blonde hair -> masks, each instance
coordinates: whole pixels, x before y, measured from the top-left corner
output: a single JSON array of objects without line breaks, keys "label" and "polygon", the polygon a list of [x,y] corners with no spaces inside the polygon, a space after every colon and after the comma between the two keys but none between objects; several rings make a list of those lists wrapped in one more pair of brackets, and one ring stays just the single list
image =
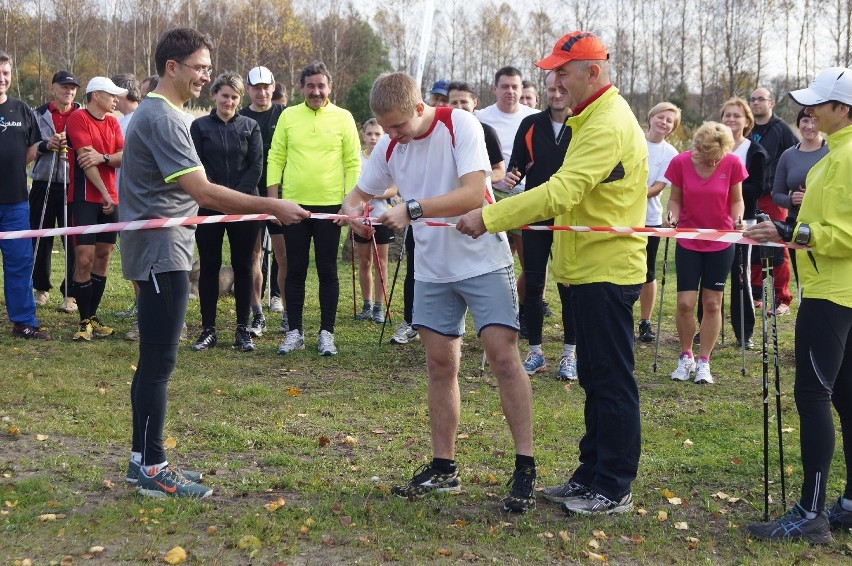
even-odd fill
[{"label": "blonde hair", "polygon": [[749,135],[755,124],[755,119],[748,103],[745,99],[738,97],[732,97],[725,102],[721,107],[720,112],[720,120],[724,114],[725,110],[728,106],[736,106],[740,108],[746,118],[747,122],[742,134],[745,137]]},{"label": "blonde hair", "polygon": [[675,114],[674,123],[672,130],[672,132],[676,131],[680,125],[681,121],[681,109],[674,104],[669,102],[660,102],[650,109],[647,116],[648,122],[656,115],[665,111],[671,111]]},{"label": "blonde hair", "polygon": [[242,98],[245,94],[245,89],[242,77],[237,73],[230,71],[225,71],[218,75],[211,86],[211,91],[215,96],[223,86],[231,87]]},{"label": "blonde hair", "polygon": [[693,149],[697,151],[702,155],[714,160],[720,160],[733,149],[734,141],[730,128],[718,122],[709,121],[703,123],[696,131],[693,137]]},{"label": "blonde hair", "polygon": [[400,72],[379,75],[373,84],[370,95],[370,107],[375,116],[383,116],[394,110],[405,116],[414,115],[417,106],[422,100],[417,83],[410,75]]}]

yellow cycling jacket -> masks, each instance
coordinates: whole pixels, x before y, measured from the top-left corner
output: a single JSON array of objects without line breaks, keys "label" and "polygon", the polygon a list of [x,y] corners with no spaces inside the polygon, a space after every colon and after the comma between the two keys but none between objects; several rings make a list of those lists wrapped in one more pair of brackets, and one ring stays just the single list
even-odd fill
[{"label": "yellow cycling jacket", "polygon": [[[483,211],[483,219],[489,232],[498,232],[554,217],[556,225],[607,226],[644,226],[647,199],[648,153],[643,133],[629,106],[614,87],[610,87],[577,115],[568,119],[567,124],[572,130],[572,138],[562,166],[547,182],[522,194],[485,207]],[[553,275],[558,282],[572,284],[607,282],[621,285],[640,284],[646,280],[646,237],[603,233],[555,232],[554,238]]]},{"label": "yellow cycling jacket", "polygon": [[304,103],[286,108],[282,113],[276,126],[268,156],[267,186],[282,184],[282,197],[302,205],[326,206],[340,204],[348,191],[355,186],[360,172],[360,140],[356,124],[350,112],[328,102],[316,111]]},{"label": "yellow cycling jacket", "polygon": [[826,299],[842,306],[852,308],[852,232],[852,132],[852,126],[848,126],[826,137],[829,153],[810,170],[806,180],[806,192],[799,212],[796,232],[802,223],[808,224],[811,230],[810,251],[796,250],[799,279],[805,298]]}]

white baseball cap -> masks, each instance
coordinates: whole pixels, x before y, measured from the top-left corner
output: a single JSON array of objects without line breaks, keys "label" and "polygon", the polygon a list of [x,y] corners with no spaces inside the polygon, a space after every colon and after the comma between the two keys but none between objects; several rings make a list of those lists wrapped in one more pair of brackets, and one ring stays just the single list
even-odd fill
[{"label": "white baseball cap", "polygon": [[852,106],[852,70],[841,67],[830,67],[819,72],[808,88],[793,91],[788,94],[797,104],[804,106],[815,106],[830,101],[840,102]]},{"label": "white baseball cap", "polygon": [[113,83],[113,81],[106,77],[96,76],[89,80],[86,89],[86,94],[99,91],[103,91],[113,95],[121,96],[127,94],[128,90],[119,87]]},{"label": "white baseball cap", "polygon": [[259,66],[251,69],[247,76],[247,84],[254,86],[254,85],[261,84],[273,85],[275,81],[273,74],[267,67]]}]

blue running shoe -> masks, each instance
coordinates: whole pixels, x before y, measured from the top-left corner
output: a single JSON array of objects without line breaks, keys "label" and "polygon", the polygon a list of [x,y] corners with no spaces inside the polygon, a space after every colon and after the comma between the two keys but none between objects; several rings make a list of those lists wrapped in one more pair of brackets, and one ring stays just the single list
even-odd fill
[{"label": "blue running shoe", "polygon": [[827,513],[824,511],[820,513],[813,519],[808,519],[804,508],[798,502],[786,513],[773,521],[752,523],[747,526],[748,531],[755,539],[772,541],[803,540],[812,544],[827,544],[832,541],[832,537]]},{"label": "blue running shoe", "polygon": [[529,377],[537,373],[541,373],[547,371],[546,361],[543,355],[535,352],[530,352],[523,363],[524,370]]}]

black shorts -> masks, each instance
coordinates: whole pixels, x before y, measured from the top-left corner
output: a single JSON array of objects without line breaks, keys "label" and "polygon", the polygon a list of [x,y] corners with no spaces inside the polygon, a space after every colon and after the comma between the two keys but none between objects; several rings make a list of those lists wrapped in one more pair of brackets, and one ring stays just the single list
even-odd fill
[{"label": "black shorts", "polygon": [[[375,231],[376,244],[388,244],[395,241],[395,232],[391,229],[385,226],[380,225],[374,227]],[[371,242],[371,239],[364,238],[355,233],[354,236],[354,240],[358,243],[365,244]]]},{"label": "black shorts", "polygon": [[[99,203],[83,202],[76,202],[69,203],[69,226],[84,226],[119,222],[119,216],[117,208],[109,215],[103,213],[103,205]],[[93,245],[97,243],[104,243],[115,244],[117,240],[117,236],[118,232],[102,232],[104,233],[81,234],[74,236],[75,240],[75,245]]]},{"label": "black shorts", "polygon": [[733,243],[723,250],[710,252],[701,252],[684,249],[678,242],[676,246],[675,257],[677,277],[677,292],[698,291],[700,282],[701,287],[708,290],[723,292],[727,278],[730,273],[735,251]]},{"label": "black shorts", "polygon": [[[655,279],[656,259],[660,241],[660,237],[652,236],[647,237],[646,252],[646,283],[653,282]],[[646,227],[660,228],[660,224]]]}]

